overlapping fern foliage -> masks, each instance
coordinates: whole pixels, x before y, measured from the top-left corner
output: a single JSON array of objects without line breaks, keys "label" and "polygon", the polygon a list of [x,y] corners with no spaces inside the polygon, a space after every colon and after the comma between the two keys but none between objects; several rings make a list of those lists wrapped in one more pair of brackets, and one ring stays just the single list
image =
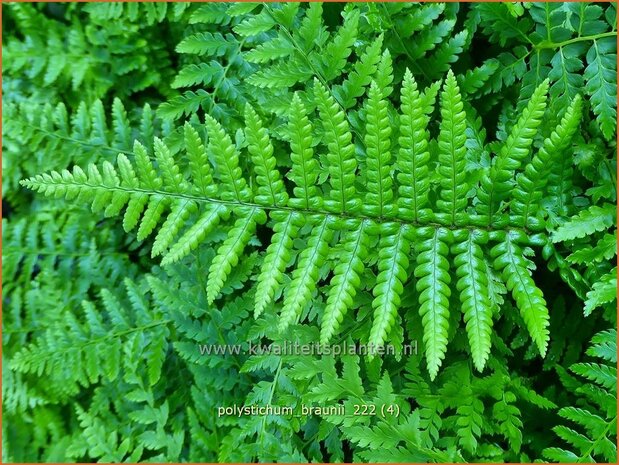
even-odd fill
[{"label": "overlapping fern foliage", "polygon": [[[616,7],[612,4],[568,3],[348,3],[223,3],[11,5],[3,32],[7,66],[3,106],[3,309],[3,459],[7,461],[198,462],[449,462],[614,461],[616,428]],[[291,408],[292,413],[227,414],[222,408],[266,406]],[[289,343],[324,348],[322,353],[273,351]],[[367,354],[323,352],[341,345],[370,348]],[[53,42],[54,57],[32,53],[45,40]],[[305,407],[341,406],[345,413],[324,411],[302,412]],[[36,24],[48,26],[53,34],[44,38]]]}]

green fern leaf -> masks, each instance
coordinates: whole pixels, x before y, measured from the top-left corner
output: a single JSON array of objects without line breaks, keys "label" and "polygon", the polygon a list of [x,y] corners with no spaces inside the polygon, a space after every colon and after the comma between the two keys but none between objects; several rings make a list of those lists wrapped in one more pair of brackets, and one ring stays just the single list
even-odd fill
[{"label": "green fern leaf", "polygon": [[242,21],[241,23],[234,27],[234,32],[244,37],[253,36],[263,32],[269,31],[275,24],[274,19],[264,9],[261,13],[249,17]]},{"label": "green fern leaf", "polygon": [[314,83],[315,97],[325,131],[325,142],[328,148],[327,159],[329,163],[329,175],[331,187],[330,199],[325,201],[325,207],[332,212],[340,212],[355,211],[360,205],[360,199],[356,198],[356,192],[354,181],[357,164],[354,154],[354,146],[352,142],[352,135],[345,115],[327,89],[316,79]]},{"label": "green fern leaf", "polygon": [[358,98],[362,96],[367,86],[371,84],[372,76],[376,73],[378,64],[381,58],[381,50],[383,42],[383,36],[381,35],[369,45],[359,59],[355,64],[353,69],[348,75],[341,86],[336,86],[333,90],[334,95],[341,101],[344,108],[347,109],[354,107]]},{"label": "green fern leaf", "polygon": [[451,231],[441,228],[420,228],[417,232],[416,242],[417,258],[417,263],[414,273],[417,280],[416,287],[419,294],[420,312],[424,331],[423,338],[428,369],[431,379],[435,378],[446,352],[449,323],[449,299],[451,292],[449,285],[451,281],[447,257],[449,250],[448,243],[451,239]]},{"label": "green fern leaf", "polygon": [[506,142],[501,148],[500,153],[495,159],[489,173],[482,177],[481,184],[478,195],[480,202],[477,207],[477,211],[488,218],[489,225],[491,224],[494,213],[498,210],[500,201],[504,199],[511,190],[511,180],[516,169],[518,169],[527,156],[535,135],[542,119],[546,103],[546,96],[548,89],[548,81],[546,80],[536,89],[527,106],[513,128]]},{"label": "green fern leaf", "polygon": [[293,190],[295,197],[289,199],[289,205],[296,208],[307,209],[320,209],[321,201],[316,184],[319,174],[318,162],[313,158],[312,137],[312,125],[307,116],[306,110],[298,94],[294,94],[292,101],[290,112],[288,129],[290,134],[291,158],[293,164],[289,176],[296,186]]},{"label": "green fern leaf", "polygon": [[253,49],[245,53],[245,59],[251,63],[265,63],[270,61],[287,57],[293,54],[294,50],[294,46],[290,43],[289,39],[284,36],[279,36],[274,39],[259,45]]},{"label": "green fern leaf", "polygon": [[438,171],[441,176],[441,186],[440,195],[441,199],[436,202],[437,208],[448,215],[452,224],[460,223],[462,221],[459,217],[466,207],[467,203],[466,194],[468,190],[466,180],[466,175],[464,171],[466,150],[465,144],[466,138],[466,115],[464,111],[459,89],[454,74],[449,70],[441,97],[441,111],[442,119],[438,141],[439,157],[439,166]]},{"label": "green fern leaf", "polygon": [[399,150],[397,162],[399,170],[398,176],[399,188],[398,209],[402,218],[417,222],[424,212],[424,208],[428,205],[428,196],[430,185],[428,167],[430,156],[428,149],[429,134],[427,130],[429,118],[423,110],[422,100],[411,72],[407,69],[404,76],[402,87],[400,125]]},{"label": "green fern leaf", "polygon": [[388,117],[388,105],[376,83],[372,82],[369,92],[366,109],[366,120],[367,118],[365,141],[367,154],[366,161],[367,190],[363,210],[368,215],[380,217],[392,215],[394,210],[393,199],[393,185],[390,162],[391,157],[390,146],[391,129]]},{"label": "green fern leaf", "polygon": [[284,275],[284,270],[290,261],[293,244],[293,239],[304,222],[302,216],[295,212],[289,212],[285,213],[274,211],[270,215],[275,221],[273,238],[266,252],[261,272],[258,277],[256,289],[254,314],[257,319],[272,300],[277,289],[283,283]]},{"label": "green fern leaf", "polygon": [[288,197],[286,192],[278,170],[276,168],[276,161],[273,155],[273,147],[270,140],[268,132],[263,126],[261,120],[248,103],[245,112],[245,119],[247,127],[245,132],[248,144],[248,149],[252,157],[258,186],[255,202],[259,204],[272,206],[282,205],[286,204]]},{"label": "green fern leaf", "polygon": [[450,68],[451,64],[457,61],[459,56],[462,52],[467,41],[468,36],[468,32],[465,30],[456,34],[447,41],[440,45],[434,53],[428,58],[421,61],[419,65],[423,68],[431,71],[430,77],[434,78],[441,75]]},{"label": "green fern leaf", "polygon": [[159,230],[152,248],[151,255],[153,258],[161,254],[171,245],[179,231],[185,224],[190,215],[197,210],[197,206],[194,201],[186,200],[179,200],[171,207],[171,211]]},{"label": "green fern leaf", "polygon": [[455,243],[452,250],[455,255],[454,262],[458,279],[456,287],[460,294],[461,303],[474,365],[481,373],[490,354],[492,329],[492,315],[493,311],[488,291],[489,285],[482,245],[487,242],[487,234],[475,229],[467,235],[454,233]]},{"label": "green fern leaf", "polygon": [[516,177],[516,186],[513,191],[513,199],[510,204],[510,209],[521,225],[535,229],[539,228],[539,221],[530,218],[536,214],[549,176],[553,160],[562,156],[562,150],[568,145],[576,130],[580,121],[582,110],[581,100],[578,95],[567,109],[560,123],[551,134],[543,143],[538,152],[525,167],[523,172]]},{"label": "green fern leaf", "polygon": [[357,37],[357,31],[359,20],[359,12],[355,10],[345,15],[343,24],[338,30],[335,36],[325,49],[323,57],[325,76],[326,80],[331,80],[340,75],[346,64],[346,60],[352,52],[352,47]]},{"label": "green fern leaf", "polygon": [[313,76],[313,72],[309,66],[303,62],[295,55],[286,61],[280,62],[268,68],[259,71],[253,74],[248,78],[248,82],[255,86],[263,88],[288,88],[292,87],[298,83],[307,81]]},{"label": "green fern leaf", "polygon": [[549,339],[549,313],[541,291],[535,284],[532,278],[530,269],[533,263],[526,259],[517,243],[525,239],[522,234],[512,231],[505,234],[505,240],[495,245],[490,252],[494,260],[494,265],[497,270],[502,273],[503,279],[512,294],[529,332],[541,355],[545,357]]},{"label": "green fern leaf", "polygon": [[[170,86],[173,88],[179,88],[188,87],[196,85],[209,85],[215,83],[220,77],[221,66],[214,61],[209,63],[189,64],[181,69]],[[171,115],[175,118],[184,112],[189,114],[195,112],[207,99],[207,94],[198,92],[197,94],[190,92],[185,93],[184,96],[178,98],[167,103],[168,107],[164,106],[159,112],[164,117]],[[171,106],[187,106],[179,113],[174,113]]]},{"label": "green fern leaf", "polygon": [[558,242],[567,241],[593,234],[599,231],[603,231],[613,226],[616,222],[616,207],[607,203],[602,206],[591,206],[587,209],[581,211],[578,215],[573,217],[567,222],[560,226],[552,235],[552,242]]},{"label": "green fern leaf", "polygon": [[178,261],[187,255],[199,245],[209,233],[219,224],[220,220],[228,215],[228,210],[225,206],[219,205],[211,205],[206,208],[206,210],[198,219],[176,242],[170,249],[168,253],[163,258],[161,264],[164,266]]},{"label": "green fern leaf", "polygon": [[198,133],[189,123],[185,123],[184,128],[184,141],[191,175],[191,179],[197,194],[206,197],[211,197],[215,195],[217,190],[213,180],[212,170],[209,162],[206,149]]},{"label": "green fern leaf", "polygon": [[316,288],[320,263],[324,262],[333,233],[333,218],[325,215],[314,227],[306,248],[300,253],[297,266],[292,275],[292,281],[285,292],[284,303],[280,317],[279,330],[283,331],[300,317],[302,311],[311,299],[312,293]]},{"label": "green fern leaf", "polygon": [[584,315],[589,316],[595,308],[597,308],[605,304],[611,303],[617,299],[617,269],[616,267],[610,272],[605,274],[599,278],[600,279],[593,284],[591,291],[587,292],[584,310]]},{"label": "green fern leaf", "polygon": [[373,291],[374,298],[372,305],[374,312],[374,319],[368,342],[375,348],[383,345],[395,320],[400,303],[404,283],[407,277],[408,257],[410,248],[412,229],[408,226],[395,223],[383,223],[380,234],[377,281]]},{"label": "green fern leaf", "polygon": [[233,36],[229,35],[225,36],[219,33],[202,32],[191,35],[182,40],[176,47],[177,53],[188,54],[218,56],[222,56],[236,49],[237,45]]},{"label": "green fern leaf", "polygon": [[368,227],[368,220],[360,221],[352,221],[343,239],[343,252],[338,264],[335,268],[321,324],[321,331],[320,338],[321,344],[328,344],[329,340],[336,334],[347,311],[352,306],[355,295],[361,283],[360,277],[363,272],[365,260],[369,243]]},{"label": "green fern leaf", "polygon": [[219,294],[231,270],[238,262],[239,258],[254,232],[257,225],[265,222],[266,218],[263,210],[253,208],[246,211],[240,212],[241,216],[239,216],[224,242],[219,248],[215,257],[209,268],[207,284],[207,291],[208,303],[212,304]]},{"label": "green fern leaf", "polygon": [[579,264],[586,264],[594,262],[600,262],[604,260],[611,260],[617,253],[617,239],[616,234],[605,234],[597,243],[593,248],[588,246],[577,250],[567,257],[567,260],[572,263]]},{"label": "green fern leaf", "polygon": [[228,135],[217,121],[209,115],[205,115],[205,123],[208,133],[209,138],[208,151],[213,154],[215,161],[217,173],[222,183],[224,191],[220,194],[223,200],[234,200],[242,203],[250,200],[251,194],[246,181],[243,177],[241,169],[238,165],[239,161],[239,154]]},{"label": "green fern leaf", "polygon": [[584,71],[585,91],[590,95],[593,111],[599,119],[601,130],[607,140],[614,140],[616,133],[617,118],[616,103],[617,98],[616,55],[616,38],[609,37],[597,40],[593,40],[593,44],[587,53],[586,57],[588,65]]}]

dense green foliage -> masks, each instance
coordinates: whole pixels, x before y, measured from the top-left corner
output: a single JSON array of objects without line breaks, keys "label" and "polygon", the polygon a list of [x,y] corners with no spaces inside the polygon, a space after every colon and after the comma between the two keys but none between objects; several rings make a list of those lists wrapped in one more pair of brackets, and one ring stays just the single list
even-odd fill
[{"label": "dense green foliage", "polygon": [[[443,462],[616,461],[616,170],[616,7],[612,4],[574,3],[141,3],[37,4],[7,4],[3,17],[3,457],[4,461],[199,462]],[[290,345],[331,348],[331,354],[276,350]],[[293,409],[252,415],[238,409],[266,405]],[[392,349],[392,353],[362,353],[361,347]],[[332,353],[344,344],[360,353]]]}]

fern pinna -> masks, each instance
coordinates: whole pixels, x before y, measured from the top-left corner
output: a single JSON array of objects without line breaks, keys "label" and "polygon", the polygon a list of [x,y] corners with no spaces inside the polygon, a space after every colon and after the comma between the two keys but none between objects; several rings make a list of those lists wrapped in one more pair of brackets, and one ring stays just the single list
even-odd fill
[{"label": "fern pinna", "polygon": [[[103,211],[106,216],[119,215],[124,208],[123,227],[128,231],[136,228],[140,241],[157,231],[151,255],[162,255],[162,266],[179,261],[201,243],[214,240],[208,235],[221,222],[228,230],[208,271],[207,293],[210,304],[217,299],[231,271],[261,225],[267,224],[274,231],[256,284],[255,313],[258,317],[281,294],[280,331],[304,319],[322,278],[328,280],[326,303],[321,318],[321,343],[330,342],[356,304],[356,294],[366,288],[372,292],[373,321],[364,341],[377,347],[389,342],[405,287],[414,286],[423,328],[423,345],[430,377],[435,378],[447,351],[451,314],[461,308],[475,368],[482,371],[489,356],[496,297],[488,283],[498,272],[513,297],[530,337],[543,357],[549,343],[549,316],[544,297],[532,278],[532,249],[547,243],[542,205],[547,189],[547,167],[558,160],[580,122],[581,100],[575,97],[560,122],[546,138],[540,139],[537,131],[546,107],[548,80],[538,86],[488,167],[482,169],[474,183],[468,175],[467,114],[457,80],[450,70],[440,92],[440,121],[437,139],[430,137],[429,121],[434,107],[436,85],[421,91],[408,69],[402,81],[399,110],[395,108],[385,87],[372,81],[363,105],[364,134],[352,132],[346,113],[329,89],[316,78],[310,100],[295,95],[290,105],[286,132],[292,165],[286,175],[278,168],[270,133],[255,110],[246,105],[244,134],[234,142],[217,120],[206,114],[203,124],[209,139],[205,144],[196,128],[186,122],[184,129],[185,150],[180,161],[162,140],[154,138],[153,156],[136,140],[131,158],[121,152],[115,162],[39,175],[23,181],[23,185],[47,195],[91,203],[93,211]],[[328,252],[333,246],[340,252],[333,259]],[[290,263],[298,250],[296,265]],[[377,270],[376,277],[366,270]]]}]

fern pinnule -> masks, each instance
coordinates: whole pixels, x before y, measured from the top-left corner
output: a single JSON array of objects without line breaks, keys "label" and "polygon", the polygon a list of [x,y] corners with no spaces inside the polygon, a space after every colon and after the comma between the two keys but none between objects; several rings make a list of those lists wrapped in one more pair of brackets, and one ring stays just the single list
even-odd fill
[{"label": "fern pinnule", "polygon": [[164,266],[176,262],[187,255],[199,245],[204,239],[219,223],[221,219],[226,219],[229,215],[229,209],[223,205],[214,204],[207,206],[202,214],[196,221],[174,244],[163,258],[161,264]]},{"label": "fern pinnule", "polygon": [[187,155],[188,163],[191,176],[191,182],[195,189],[196,194],[205,197],[211,197],[217,194],[217,187],[213,180],[213,174],[211,166],[208,159],[207,151],[197,130],[188,122],[184,124],[184,144]]},{"label": "fern pinnule", "polygon": [[450,69],[447,75],[441,96],[441,121],[438,142],[438,156],[439,164],[438,171],[441,176],[440,188],[440,198],[436,202],[438,210],[447,214],[452,224],[462,223],[462,219],[456,217],[462,215],[467,204],[466,194],[468,190],[465,171],[466,139],[466,118],[460,93],[455,77]]},{"label": "fern pinnule", "polygon": [[562,150],[569,145],[572,137],[576,131],[582,115],[582,102],[581,97],[577,95],[566,110],[562,120],[549,137],[545,139],[542,146],[525,167],[523,172],[517,175],[515,187],[512,194],[513,199],[510,203],[510,211],[516,216],[516,220],[521,226],[539,230],[541,223],[536,214],[546,186],[554,158],[562,157]]},{"label": "fern pinnule", "polygon": [[415,80],[411,72],[407,69],[403,79],[401,95],[401,113],[399,119],[399,150],[397,159],[398,173],[397,178],[399,182],[398,192],[399,196],[397,201],[399,215],[404,219],[417,222],[427,206],[429,201],[430,180],[428,166],[430,155],[428,148],[429,136],[427,129],[429,118],[423,110],[422,99]]},{"label": "fern pinnule", "polygon": [[507,288],[512,294],[529,332],[542,357],[546,354],[549,338],[549,313],[542,293],[533,280],[530,269],[534,266],[532,262],[526,258],[518,243],[527,241],[526,235],[518,230],[505,233],[504,240],[496,244],[491,250],[491,255],[494,259],[494,267],[501,273]]},{"label": "fern pinnule", "polygon": [[282,332],[300,317],[301,313],[310,300],[313,292],[315,291],[319,274],[319,268],[326,259],[329,244],[333,236],[333,227],[334,219],[328,215],[321,217],[307,219],[314,224],[312,232],[309,238],[307,247],[299,254],[298,263],[292,275],[292,280],[284,295],[283,307],[280,315],[279,328]]},{"label": "fern pinnule", "polygon": [[347,59],[352,52],[352,47],[357,37],[360,14],[358,10],[354,10],[345,14],[343,25],[337,31],[333,39],[327,46],[324,51],[325,52],[322,58],[324,65],[324,75],[327,80],[333,79],[339,75],[346,64]]},{"label": "fern pinnule", "polygon": [[170,212],[160,228],[152,247],[151,256],[155,257],[161,254],[168,249],[175,239],[177,235],[187,221],[191,214],[195,213],[198,207],[195,201],[183,199],[184,200],[176,200],[171,207]]},{"label": "fern pinnule", "polygon": [[222,191],[220,195],[223,200],[235,201],[243,203],[251,200],[251,192],[239,166],[239,153],[228,135],[217,120],[207,114],[205,117],[205,124],[209,137],[208,149],[209,153],[213,154],[216,164],[216,172],[221,182]]},{"label": "fern pinnule", "polygon": [[454,244],[452,248],[454,255],[454,264],[456,268],[457,281],[456,287],[460,294],[460,300],[474,365],[478,371],[483,371],[491,350],[492,320],[493,308],[491,304],[488,290],[489,286],[487,268],[482,247],[488,240],[488,234],[479,230],[463,231],[454,232]]},{"label": "fern pinnule", "polygon": [[332,337],[337,333],[345,314],[352,306],[357,290],[361,284],[360,278],[364,268],[364,262],[367,256],[369,241],[369,220],[350,221],[342,239],[343,243],[343,252],[333,272],[326,304],[322,319],[321,326],[320,343],[326,345]]},{"label": "fern pinnule", "polygon": [[256,181],[258,185],[257,193],[254,197],[255,202],[262,205],[275,206],[286,204],[288,197],[281,179],[280,173],[276,168],[276,161],[273,155],[273,147],[269,137],[268,131],[264,128],[262,122],[259,117],[248,103],[245,112],[245,120],[247,127],[245,132],[248,143],[248,149],[252,157],[253,164],[256,175]]},{"label": "fern pinnule", "polygon": [[413,231],[409,225],[401,225],[397,223],[382,223],[380,231],[378,266],[378,275],[373,292],[374,298],[372,305],[374,312],[374,319],[368,341],[375,348],[383,345],[395,320],[400,303],[404,283],[407,278],[407,270],[409,263],[409,254]]},{"label": "fern pinnule", "polygon": [[315,79],[314,84],[315,98],[325,132],[325,142],[328,148],[327,156],[329,172],[329,179],[331,187],[329,198],[324,202],[325,208],[333,212],[344,212],[357,210],[361,202],[356,196],[356,189],[354,184],[357,161],[354,154],[355,150],[349,125],[344,113],[329,92],[319,81]]},{"label": "fern pinnule", "polygon": [[538,128],[541,123],[545,109],[549,82],[547,78],[537,88],[510,133],[506,141],[501,147],[500,151],[488,173],[483,176],[478,194],[480,202],[477,206],[477,212],[487,217],[488,224],[492,224],[493,216],[499,208],[500,202],[508,196],[512,188],[511,181],[515,172],[521,165],[527,156]]},{"label": "fern pinnule", "polygon": [[297,236],[300,227],[302,227],[304,220],[303,216],[296,212],[285,212],[273,211],[270,216],[275,222],[273,229],[274,234],[270,244],[267,249],[262,268],[257,280],[256,288],[254,316],[258,318],[272,300],[277,289],[283,282],[284,278],[284,270],[290,261],[293,244],[293,238]]},{"label": "fern pinnule", "polygon": [[449,326],[449,299],[451,295],[448,255],[449,251],[449,243],[452,238],[451,231],[444,228],[419,228],[416,233],[417,264],[415,268],[414,274],[417,279],[416,287],[419,294],[419,312],[422,318],[423,330],[423,338],[428,369],[431,379],[435,378],[445,356],[447,345],[447,334]]},{"label": "fern pinnule", "polygon": [[390,162],[391,158],[390,145],[391,128],[388,116],[388,103],[382,94],[382,90],[373,81],[369,90],[366,109],[366,116],[367,122],[365,140],[367,154],[366,165],[367,190],[362,211],[369,215],[380,217],[393,215],[395,206],[393,202],[393,183]]},{"label": "fern pinnule", "polygon": [[294,197],[289,199],[289,205],[295,208],[310,209],[319,209],[322,205],[322,198],[319,193],[316,183],[320,173],[317,159],[313,158],[312,137],[313,127],[307,116],[307,110],[296,92],[291,103],[288,127],[290,138],[290,142],[292,167],[288,175],[295,185],[293,189]]},{"label": "fern pinnule", "polygon": [[357,99],[363,95],[367,86],[371,83],[372,77],[376,72],[378,64],[381,58],[381,52],[383,40],[383,35],[381,34],[370,44],[366,48],[352,70],[340,86],[335,86],[333,90],[334,94],[338,96],[344,108],[348,109],[352,107],[357,103]]},{"label": "fern pinnule", "polygon": [[207,296],[209,305],[215,300],[223,287],[226,279],[233,267],[237,265],[240,256],[255,231],[257,225],[266,222],[266,216],[264,211],[255,207],[250,208],[239,209],[239,215],[234,225],[230,230],[227,237],[223,243],[218,249],[215,257],[209,268],[207,287]]}]

